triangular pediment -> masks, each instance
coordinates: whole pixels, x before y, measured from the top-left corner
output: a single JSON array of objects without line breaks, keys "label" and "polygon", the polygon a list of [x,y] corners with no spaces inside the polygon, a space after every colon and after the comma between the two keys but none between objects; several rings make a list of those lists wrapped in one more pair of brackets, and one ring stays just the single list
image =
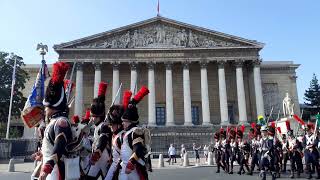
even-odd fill
[{"label": "triangular pediment", "polygon": [[53,46],[55,50],[72,49],[125,49],[148,48],[205,48],[228,47],[243,47],[262,48],[263,44],[258,42],[230,35],[207,29],[191,25],[166,18],[159,16],[157,17],[119,28],[87,37]]}]

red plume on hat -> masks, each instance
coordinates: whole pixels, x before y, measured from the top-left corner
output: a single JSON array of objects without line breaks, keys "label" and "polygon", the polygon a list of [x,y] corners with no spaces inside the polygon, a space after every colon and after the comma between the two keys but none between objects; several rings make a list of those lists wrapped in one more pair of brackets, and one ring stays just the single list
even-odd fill
[{"label": "red plume on hat", "polygon": [[101,96],[105,96],[106,94],[107,86],[108,84],[104,82],[100,82],[98,92],[98,97]]},{"label": "red plume on hat", "polygon": [[79,123],[79,116],[75,115],[72,117],[73,124],[74,123],[75,124]]},{"label": "red plume on hat", "polygon": [[220,129],[220,133],[223,133],[224,132],[224,128],[222,126]]},{"label": "red plume on hat", "polygon": [[129,90],[128,90],[126,91],[125,91],[123,96],[123,100],[122,105],[123,103],[123,108],[126,109],[127,108],[131,98],[132,94],[133,93]]},{"label": "red plume on hat", "polygon": [[145,96],[149,94],[149,91],[147,87],[143,86],[142,86],[140,90],[138,92],[134,97],[133,99],[135,100],[135,103],[139,103]]},{"label": "red plume on hat", "polygon": [[55,84],[63,82],[65,76],[69,68],[69,64],[68,64],[64,62],[58,62],[53,64],[53,68],[51,80],[52,83]]},{"label": "red plume on hat", "polygon": [[244,133],[245,129],[245,125],[243,123],[241,126],[241,132]]},{"label": "red plume on hat", "polygon": [[83,120],[90,120],[90,109],[87,109],[84,117],[83,116]]},{"label": "red plume on hat", "polygon": [[253,122],[252,124],[251,122],[251,128],[255,129],[256,125],[257,124]]}]

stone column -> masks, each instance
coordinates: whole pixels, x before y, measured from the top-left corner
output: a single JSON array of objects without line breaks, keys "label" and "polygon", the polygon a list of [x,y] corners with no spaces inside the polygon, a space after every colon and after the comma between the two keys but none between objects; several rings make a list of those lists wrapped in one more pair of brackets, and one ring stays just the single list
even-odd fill
[{"label": "stone column", "polygon": [[133,94],[139,90],[136,89],[137,87],[136,88],[137,84],[137,64],[136,62],[132,62],[130,63],[131,71],[131,78],[130,85],[130,89]]},{"label": "stone column", "polygon": [[246,104],[245,93],[243,77],[243,61],[236,61],[236,74],[237,92],[238,102],[239,120],[239,124],[241,124],[248,125],[246,108]]},{"label": "stone column", "polygon": [[174,125],[174,116],[173,101],[173,97],[172,80],[172,63],[169,62],[165,64],[166,66],[166,126],[169,126]]},{"label": "stone column", "polygon": [[148,95],[148,125],[151,126],[155,126],[156,124],[156,116],[155,97],[155,81],[154,68],[154,64],[155,63],[151,62],[149,63],[148,64],[148,88],[150,92]]},{"label": "stone column", "polygon": [[184,125],[187,126],[193,125],[192,124],[191,105],[191,101],[190,84],[189,65],[189,64],[190,63],[186,62],[183,65],[183,82],[184,106]]},{"label": "stone column", "polygon": [[225,61],[219,61],[218,64],[218,69],[219,87],[219,93],[220,107],[221,125],[229,125],[228,111],[227,98],[227,94],[225,78],[225,71],[224,69]]},{"label": "stone column", "polygon": [[77,116],[82,117],[83,99],[83,63],[79,63],[79,61],[76,66],[77,69],[76,74],[76,91],[75,98],[74,115],[79,115]]},{"label": "stone column", "polygon": [[211,125],[210,118],[210,111],[209,102],[208,87],[207,70],[207,62],[202,62],[200,63],[201,71],[201,93],[202,107],[203,125]]},{"label": "stone column", "polygon": [[254,86],[255,90],[256,102],[257,116],[262,115],[264,117],[265,117],[264,108],[263,96],[262,91],[261,77],[260,70],[260,65],[261,61],[260,60],[256,60],[255,62],[254,60],[253,74],[254,72]]},{"label": "stone column", "polygon": [[97,63],[94,63],[95,72],[94,85],[94,98],[98,96],[98,92],[99,84],[101,81],[101,63],[99,62],[95,62]]},{"label": "stone column", "polygon": [[[119,64],[118,62],[114,62],[112,63],[113,69],[113,74],[112,89],[112,99],[113,101],[116,98],[116,94],[120,85],[119,74]],[[120,96],[119,94],[116,100],[115,100],[115,104],[119,104],[120,100]]]}]

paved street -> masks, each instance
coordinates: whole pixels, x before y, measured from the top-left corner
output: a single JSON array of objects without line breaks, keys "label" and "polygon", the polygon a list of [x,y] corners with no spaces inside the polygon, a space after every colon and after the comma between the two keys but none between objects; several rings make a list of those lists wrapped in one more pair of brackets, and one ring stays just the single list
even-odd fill
[{"label": "paved street", "polygon": [[[190,167],[186,168],[170,167],[166,167],[163,169],[155,169],[154,172],[150,173],[150,179],[153,180],[208,180],[217,179],[240,180],[256,180],[258,176],[258,173],[253,176],[244,175],[240,176],[236,174],[231,175],[223,173],[217,174],[215,173],[216,169],[215,167]],[[19,180],[30,179],[30,172],[24,172],[20,171],[20,172],[9,173],[2,171],[0,173],[0,179],[7,180]],[[287,175],[282,177],[281,179],[288,179],[288,173]]]}]

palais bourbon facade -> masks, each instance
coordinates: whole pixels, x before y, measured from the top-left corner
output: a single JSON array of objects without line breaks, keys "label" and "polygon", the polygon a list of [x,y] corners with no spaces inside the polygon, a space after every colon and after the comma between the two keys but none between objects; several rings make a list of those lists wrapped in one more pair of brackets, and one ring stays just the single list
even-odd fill
[{"label": "palais bourbon facade", "polygon": [[[59,54],[59,60],[65,62],[76,63],[74,74],[74,82],[76,82],[76,91],[75,102],[72,108],[75,115],[84,116],[85,109],[90,107],[91,99],[97,95],[98,82],[103,81],[108,83],[106,103],[111,104],[121,83],[122,83],[122,92],[127,89],[135,91],[145,84],[151,92],[139,105],[140,123],[152,127],[153,148],[159,150],[170,143],[187,144],[199,141],[205,143],[209,140],[214,128],[231,124],[247,124],[256,120],[258,115],[268,115],[273,106],[273,117],[277,116],[279,109],[282,109],[282,100],[288,91],[295,104],[295,112],[299,114],[299,107],[296,83],[296,69],[300,66],[290,61],[262,61],[259,52],[265,44],[255,41],[242,38],[158,16],[147,20],[105,32],[54,46],[55,51]],[[122,101],[122,96],[116,100],[116,104]],[[160,141],[166,143],[159,146]]]}]

